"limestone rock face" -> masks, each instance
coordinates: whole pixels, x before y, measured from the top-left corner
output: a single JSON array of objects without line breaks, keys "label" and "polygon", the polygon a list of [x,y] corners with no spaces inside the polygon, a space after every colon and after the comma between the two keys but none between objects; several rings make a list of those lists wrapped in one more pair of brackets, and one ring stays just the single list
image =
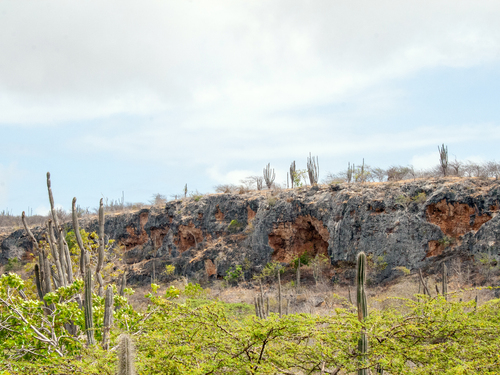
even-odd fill
[{"label": "limestone rock face", "polygon": [[[311,256],[322,253],[330,257],[333,266],[353,266],[358,252],[363,251],[375,257],[382,257],[387,266],[380,275],[381,279],[392,277],[394,267],[403,266],[413,270],[419,268],[435,269],[443,260],[458,256],[469,259],[480,253],[490,251],[494,256],[500,253],[499,199],[500,185],[498,181],[473,179],[443,178],[443,179],[321,186],[275,191],[257,191],[244,194],[215,194],[168,202],[163,209],[144,209],[136,213],[106,216],[105,232],[123,246],[130,281],[149,281],[154,265],[157,279],[167,263],[175,265],[177,274],[192,277],[223,277],[231,267],[241,264],[247,276],[260,271],[271,260],[287,263],[305,251]],[[25,257],[32,248],[23,230],[13,233],[1,242],[0,262],[5,263],[9,257]],[[97,230],[97,222],[91,221],[81,226],[89,230]],[[36,232],[39,237],[43,234],[41,228]]]}]

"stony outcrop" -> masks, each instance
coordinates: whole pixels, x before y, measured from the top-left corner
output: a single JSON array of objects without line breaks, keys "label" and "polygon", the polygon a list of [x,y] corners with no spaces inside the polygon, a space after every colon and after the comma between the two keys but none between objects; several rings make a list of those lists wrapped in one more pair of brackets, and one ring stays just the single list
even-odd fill
[{"label": "stony outcrop", "polygon": [[[193,277],[223,277],[231,267],[242,264],[247,276],[260,271],[264,265],[273,260],[286,263],[302,253],[329,255],[333,266],[344,268],[352,267],[358,252],[363,251],[376,257],[382,257],[388,266],[379,276],[380,280],[392,276],[394,267],[403,266],[413,270],[423,268],[432,271],[444,260],[459,256],[469,260],[479,253],[488,252],[497,256],[500,251],[499,203],[500,185],[498,181],[473,179],[444,178],[440,179],[378,183],[327,185],[276,191],[257,191],[244,194],[216,194],[168,202],[164,209],[144,209],[136,213],[106,216],[105,232],[124,246],[124,258],[131,281],[149,280],[154,262],[157,274],[167,264],[175,265],[176,273]],[[27,258],[32,247],[23,231],[19,229],[1,242],[0,262],[4,263],[10,257]],[[91,221],[85,226],[90,230],[96,229],[98,223]]]}]

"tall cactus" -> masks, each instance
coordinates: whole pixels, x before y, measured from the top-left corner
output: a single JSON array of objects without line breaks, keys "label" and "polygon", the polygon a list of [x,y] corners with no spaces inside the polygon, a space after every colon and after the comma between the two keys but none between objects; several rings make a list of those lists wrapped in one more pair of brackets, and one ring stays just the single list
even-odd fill
[{"label": "tall cactus", "polygon": [[263,170],[263,174],[264,180],[269,190],[270,189],[271,189],[273,185],[275,178],[275,172],[273,168],[271,171],[270,163],[268,163],[268,164]]},{"label": "tall cactus", "polygon": [[[54,226],[54,230],[57,235],[57,242],[54,235],[52,238],[55,252],[57,253],[57,258],[59,259],[60,266],[62,274],[60,277],[62,285],[73,284],[72,264],[68,246],[64,238],[62,229],[59,224],[59,222],[55,208],[53,195],[51,185],[50,174],[51,173],[47,172],[47,186],[49,199],[51,210],[51,215]],[[59,268],[56,260],[56,268],[58,268],[58,274],[59,272]],[[56,255],[53,254],[54,259],[56,259]]]},{"label": "tall cactus", "polygon": [[108,286],[105,297],[105,306],[103,322],[102,342],[102,346],[104,350],[109,350],[109,336],[112,323],[113,319],[113,308],[112,310],[114,300],[113,289],[111,286]]},{"label": "tall cactus", "polygon": [[311,186],[315,185],[318,183],[319,175],[319,163],[317,155],[316,158],[311,156],[311,152],[309,156],[307,159],[307,168],[309,179]]},{"label": "tall cactus", "polygon": [[296,273],[296,294],[299,294],[300,288],[300,274],[301,260],[299,255],[298,257],[298,261]]},{"label": "tall cactus", "polygon": [[280,273],[280,269],[278,269],[278,307],[279,316],[281,319],[282,315],[282,299],[281,286]]},{"label": "tall cactus", "polygon": [[104,257],[104,217],[103,200],[101,197],[100,201],[98,218],[99,228],[99,241],[98,258],[95,272],[96,276],[99,286],[98,294],[101,298],[104,293],[104,283],[102,278],[101,271],[103,265]]},{"label": "tall cactus", "polygon": [[59,279],[59,286],[67,286],[65,271],[64,273],[61,263],[60,254],[56,241],[53,228],[52,222],[49,218],[47,225],[48,229],[48,240],[52,256],[56,265],[57,275]]},{"label": "tall cactus", "polygon": [[51,213],[54,221],[54,226],[55,224],[56,228],[59,228],[59,224],[55,208],[54,203],[54,201],[51,187],[50,172],[47,172],[46,177],[47,175],[47,184],[49,199],[51,209]]},{"label": "tall cactus", "polygon": [[440,159],[440,168],[442,173],[445,177],[447,176],[448,164],[448,147],[443,144],[445,143],[443,143],[441,148],[438,144],[438,148]]},{"label": "tall cactus", "polygon": [[295,161],[293,161],[290,166],[290,176],[291,186],[292,190],[294,188],[294,184],[297,173],[296,170],[296,165]]},{"label": "tall cactus", "polygon": [[120,296],[124,296],[125,292],[126,284],[126,271],[124,271],[122,275],[122,279],[120,287],[119,294]]},{"label": "tall cactus", "polygon": [[447,296],[448,291],[447,290],[447,282],[448,284],[447,275],[447,268],[446,264],[443,263],[443,269],[442,288],[442,293],[446,301],[447,301],[448,297]]},{"label": "tall cactus", "polygon": [[[367,302],[365,290],[366,266],[366,254],[363,252],[359,252],[357,259],[357,273],[356,277],[357,285],[357,305],[358,319],[361,323],[368,315]],[[368,342],[366,332],[362,329],[358,345],[358,350],[360,354],[359,359],[359,364],[361,368],[358,371],[358,375],[368,375],[368,370],[366,367],[366,355],[368,347]]]},{"label": "tall cactus", "polygon": [[40,300],[43,301],[44,294],[43,293],[41,279],[39,269],[39,265],[37,264],[36,263],[34,268],[35,278],[35,282],[37,290],[38,295]]},{"label": "tall cactus", "polygon": [[92,275],[90,267],[88,267],[85,275],[84,284],[84,297],[85,295],[84,304],[85,325],[87,337],[87,342],[88,346],[95,345],[94,334],[93,320],[92,305]]},{"label": "tall cactus", "polygon": [[88,265],[90,261],[88,253],[83,244],[81,236],[77,217],[76,208],[76,197],[74,197],[72,201],[72,216],[73,228],[77,242],[81,252],[80,259],[80,271],[82,278],[85,278],[85,273]]},{"label": "tall cactus", "polygon": [[37,288],[40,300],[44,301],[43,300],[43,296],[47,293],[51,291],[50,270],[50,266],[48,263],[44,249],[39,247],[38,243],[30,229],[28,228],[24,210],[22,213],[22,222],[27,233],[32,243],[34,248],[38,254],[39,261],[38,262],[38,267],[35,267],[35,272]]},{"label": "tall cactus", "polygon": [[117,375],[135,375],[135,371],[134,360],[135,354],[133,342],[128,334],[125,333],[120,335],[119,339],[118,352],[118,362]]}]

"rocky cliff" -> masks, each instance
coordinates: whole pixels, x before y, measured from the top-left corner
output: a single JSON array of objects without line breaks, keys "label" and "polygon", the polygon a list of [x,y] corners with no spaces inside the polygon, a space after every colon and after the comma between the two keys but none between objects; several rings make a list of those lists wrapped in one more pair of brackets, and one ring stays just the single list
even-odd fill
[{"label": "rocky cliff", "polygon": [[[176,265],[176,273],[193,277],[221,278],[232,266],[243,265],[247,275],[260,271],[271,260],[287,263],[302,253],[328,255],[333,266],[339,269],[349,269],[359,251],[364,251],[375,258],[382,257],[387,266],[379,276],[380,280],[391,278],[397,265],[413,270],[422,268],[428,271],[436,270],[442,261],[455,257],[471,260],[475,255],[489,251],[496,256],[500,253],[499,206],[500,182],[491,180],[444,178],[443,179],[321,186],[275,191],[257,191],[244,194],[215,194],[168,202],[163,209],[144,209],[132,214],[106,215],[105,231],[110,237],[118,240],[125,250],[124,258],[131,281],[149,280],[154,262],[156,270],[163,269],[166,264]],[[11,257],[26,258],[32,248],[23,230],[18,230],[2,240],[0,258],[3,264]],[[97,230],[97,222],[91,221],[85,225],[90,230]],[[43,230],[37,229],[38,236],[42,235]]]}]

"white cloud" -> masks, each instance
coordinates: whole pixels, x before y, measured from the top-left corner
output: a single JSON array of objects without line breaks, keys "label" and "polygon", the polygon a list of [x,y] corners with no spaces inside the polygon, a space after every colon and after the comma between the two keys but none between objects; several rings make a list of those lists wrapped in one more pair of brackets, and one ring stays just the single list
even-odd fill
[{"label": "white cloud", "polygon": [[386,80],[407,76],[422,69],[440,66],[469,66],[498,60],[500,55],[500,2],[433,1],[407,2],[379,1],[318,1],[313,3],[298,1],[253,1],[249,3],[229,1],[115,1],[78,3],[55,0],[48,2],[3,1],[0,16],[0,64],[0,123],[23,124],[39,124],[107,117],[116,114],[143,114],[174,110],[183,113],[201,112],[216,113],[217,118],[225,118],[223,127],[227,129],[230,121],[253,114],[264,116],[270,112],[337,102]]},{"label": "white cloud", "polygon": [[13,163],[6,166],[0,164],[0,206],[3,206],[8,203],[9,199],[10,187],[22,174],[15,163]]},{"label": "white cloud", "polygon": [[[50,206],[40,205],[35,208],[34,213],[36,215],[40,215],[44,216],[50,214],[51,211]],[[55,203],[54,205],[56,209],[57,210],[61,210],[65,211],[65,209],[62,204]]]},{"label": "white cloud", "polygon": [[37,215],[45,216],[46,215],[50,212],[50,207],[48,207],[44,205],[39,205],[41,206],[36,207],[34,211],[34,214]]},{"label": "white cloud", "polygon": [[416,170],[424,169],[428,169],[438,165],[439,161],[439,154],[436,150],[436,152],[427,153],[418,155],[414,155],[411,160],[410,164],[414,166]]},{"label": "white cloud", "polygon": [[250,176],[255,174],[254,172],[246,170],[232,170],[228,172],[224,173],[219,172],[219,167],[215,166],[207,169],[207,173],[210,178],[218,183],[223,184],[231,184],[240,185],[242,180]]}]

